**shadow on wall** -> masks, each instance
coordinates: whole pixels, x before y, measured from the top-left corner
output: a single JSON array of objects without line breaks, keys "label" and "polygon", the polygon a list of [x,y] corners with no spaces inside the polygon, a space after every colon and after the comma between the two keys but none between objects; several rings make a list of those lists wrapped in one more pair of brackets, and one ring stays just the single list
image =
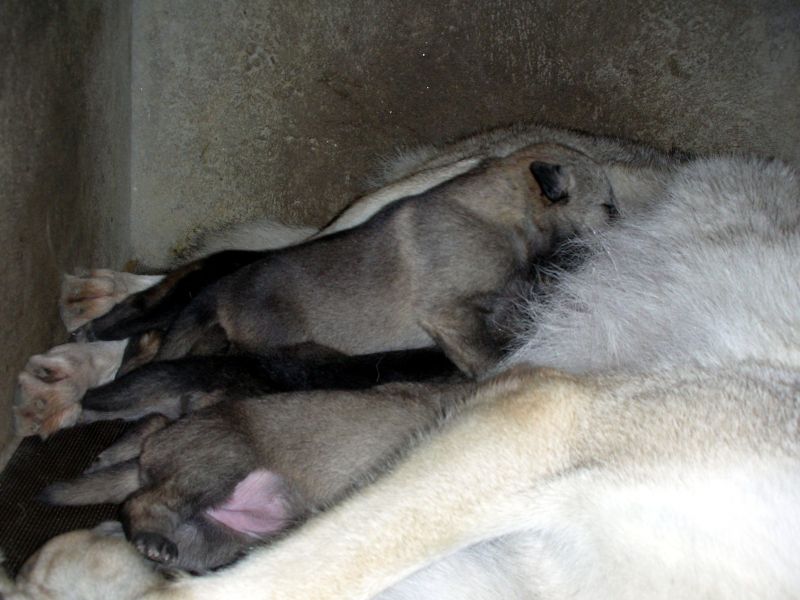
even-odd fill
[{"label": "shadow on wall", "polygon": [[422,4],[365,1],[331,1],[199,3],[179,0],[168,3],[138,2],[134,13],[133,162],[133,241],[138,258],[155,265],[199,229],[266,213],[294,223],[321,224],[363,187],[377,160],[400,146],[434,142],[488,127],[530,119],[597,132],[639,138],[666,148],[677,146],[698,151],[744,149],[799,160],[800,110],[796,101],[800,68],[800,9],[795,1],[685,0],[540,1],[536,2],[465,0]]},{"label": "shadow on wall", "polygon": [[0,156],[0,235],[3,257],[0,292],[0,386],[0,447],[10,433],[10,410],[15,376],[29,355],[64,339],[65,333],[58,320],[56,304],[61,272],[83,265],[101,262],[117,266],[129,252],[130,74],[130,10],[125,2],[35,2],[8,0],[0,8]]}]

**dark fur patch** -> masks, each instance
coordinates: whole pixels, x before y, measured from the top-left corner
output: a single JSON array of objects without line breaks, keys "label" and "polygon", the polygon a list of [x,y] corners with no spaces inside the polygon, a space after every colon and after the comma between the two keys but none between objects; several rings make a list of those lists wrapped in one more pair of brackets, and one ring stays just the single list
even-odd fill
[{"label": "dark fur patch", "polygon": [[565,185],[561,165],[552,164],[538,161],[535,161],[530,164],[530,171],[541,189],[543,194],[552,202],[562,202],[567,200],[569,196]]}]

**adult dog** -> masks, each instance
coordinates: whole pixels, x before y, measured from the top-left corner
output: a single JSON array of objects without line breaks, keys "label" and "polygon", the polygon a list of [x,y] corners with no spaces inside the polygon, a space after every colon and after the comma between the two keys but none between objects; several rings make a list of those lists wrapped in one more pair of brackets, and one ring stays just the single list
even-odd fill
[{"label": "adult dog", "polygon": [[721,158],[694,161],[678,171],[653,210],[594,240],[594,256],[579,271],[564,276],[552,297],[531,302],[532,325],[504,372],[481,384],[460,412],[411,447],[406,456],[373,483],[280,542],[219,573],[169,584],[146,599],[301,598],[461,599],[552,598],[796,598],[800,592],[800,344],[800,179],[795,171],[777,162]]}]

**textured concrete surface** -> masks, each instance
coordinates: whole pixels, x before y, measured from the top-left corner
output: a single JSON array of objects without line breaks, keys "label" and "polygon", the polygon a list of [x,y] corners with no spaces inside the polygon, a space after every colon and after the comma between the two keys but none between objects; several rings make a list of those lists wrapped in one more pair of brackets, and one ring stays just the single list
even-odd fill
[{"label": "textured concrete surface", "polygon": [[130,9],[125,2],[104,1],[4,0],[0,5],[0,242],[3,254],[0,276],[0,447],[8,440],[14,378],[28,356],[64,339],[65,333],[58,320],[56,299],[62,271],[89,264],[120,265],[129,253],[130,73]]},{"label": "textured concrete surface", "polygon": [[376,155],[388,153],[398,145],[429,142],[516,120],[531,119],[702,151],[737,149],[800,160],[800,4],[795,0],[556,1],[476,0],[412,3],[365,0],[230,1],[226,3],[189,0],[141,1],[134,9],[133,183],[132,235],[137,256],[154,265],[198,230],[264,213],[295,223],[321,224],[351,197],[374,165]]}]

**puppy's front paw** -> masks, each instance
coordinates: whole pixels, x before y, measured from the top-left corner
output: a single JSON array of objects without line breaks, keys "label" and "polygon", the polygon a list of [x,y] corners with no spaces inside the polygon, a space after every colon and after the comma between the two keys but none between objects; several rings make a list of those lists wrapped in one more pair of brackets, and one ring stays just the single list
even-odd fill
[{"label": "puppy's front paw", "polygon": [[126,342],[101,342],[90,344],[67,344],[55,347],[46,353],[31,357],[17,379],[14,406],[15,432],[23,436],[38,434],[43,439],[58,430],[76,424],[81,411],[80,401],[87,390],[112,379],[121,362]]},{"label": "puppy's front paw", "polygon": [[139,532],[134,535],[131,541],[139,552],[144,556],[149,559],[162,564],[168,565],[174,562],[178,556],[178,550],[176,545],[171,541],[160,534],[152,532]]},{"label": "puppy's front paw", "polygon": [[73,332],[90,321],[107,313],[118,303],[130,295],[148,288],[161,280],[161,276],[138,275],[104,269],[97,269],[89,272],[88,276],[63,275],[59,306],[62,321],[69,332]]}]

